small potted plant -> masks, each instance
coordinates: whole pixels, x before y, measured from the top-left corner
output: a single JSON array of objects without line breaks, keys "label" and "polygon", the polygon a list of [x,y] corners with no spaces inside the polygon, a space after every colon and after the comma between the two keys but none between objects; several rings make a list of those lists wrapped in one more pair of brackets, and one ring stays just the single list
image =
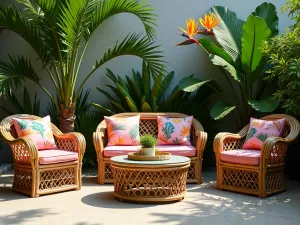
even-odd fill
[{"label": "small potted plant", "polygon": [[145,135],[140,137],[140,143],[142,147],[141,150],[141,155],[148,156],[155,156],[155,147],[157,140],[156,138],[151,135]]}]

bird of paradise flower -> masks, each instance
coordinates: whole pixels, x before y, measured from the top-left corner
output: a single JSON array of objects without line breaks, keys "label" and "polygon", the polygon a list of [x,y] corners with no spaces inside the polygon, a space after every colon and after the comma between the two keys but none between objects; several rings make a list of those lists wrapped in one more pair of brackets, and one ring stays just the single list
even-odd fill
[{"label": "bird of paradise flower", "polygon": [[186,38],[187,38],[187,40],[183,42],[176,44],[177,45],[182,45],[194,43],[195,43],[199,45],[201,44],[193,37],[197,35],[197,34],[210,35],[214,35],[213,30],[213,28],[217,26],[220,22],[221,21],[218,16],[217,16],[212,13],[207,14],[209,15],[205,14],[204,19],[200,18],[199,19],[200,24],[206,29],[202,29],[198,28],[198,22],[197,22],[192,18],[186,21],[186,25],[187,29],[186,30],[180,27],[178,28],[180,29],[182,33],[180,35]]}]

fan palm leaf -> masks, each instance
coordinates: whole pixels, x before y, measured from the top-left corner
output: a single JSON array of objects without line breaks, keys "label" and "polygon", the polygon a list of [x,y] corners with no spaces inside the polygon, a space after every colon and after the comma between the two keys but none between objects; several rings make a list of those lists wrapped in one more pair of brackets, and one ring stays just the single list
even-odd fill
[{"label": "fan palm leaf", "polygon": [[[158,75],[160,71],[164,66],[164,62],[161,58],[161,51],[156,50],[159,46],[153,46],[153,40],[155,36],[156,16],[150,6],[143,1],[133,0],[50,0],[15,0],[24,6],[25,10],[19,10],[15,5],[0,5],[0,28],[11,30],[19,35],[27,41],[35,51],[42,62],[50,77],[56,92],[57,100],[43,87],[38,82],[41,78],[37,76],[29,60],[24,57],[11,58],[7,61],[1,61],[0,66],[1,75],[0,82],[0,93],[6,93],[6,91],[19,86],[24,79],[30,79],[35,81],[49,96],[56,106],[58,113],[67,110],[70,117],[74,115],[74,108],[85,83],[94,73],[98,68],[110,60],[117,57],[127,55],[133,55],[141,58],[147,62],[149,69],[154,77]],[[83,59],[91,37],[95,31],[104,21],[113,16],[121,13],[127,13],[135,15],[143,24],[146,33],[145,37],[141,34],[129,34],[123,41],[115,43],[115,46],[107,50],[101,58],[96,60],[94,67],[91,72],[86,74],[82,83],[77,84],[77,79],[82,60]],[[75,91],[76,86],[80,87]],[[6,75],[6,70],[9,70]]]}]

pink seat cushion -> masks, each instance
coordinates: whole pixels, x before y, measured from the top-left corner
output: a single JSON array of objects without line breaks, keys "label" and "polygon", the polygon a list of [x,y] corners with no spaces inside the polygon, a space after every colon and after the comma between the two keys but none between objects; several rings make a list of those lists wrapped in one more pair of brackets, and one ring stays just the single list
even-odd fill
[{"label": "pink seat cushion", "polygon": [[160,152],[170,152],[172,155],[183,156],[191,157],[196,156],[196,148],[194,146],[188,145],[190,146],[184,145],[159,145],[155,147],[158,148]]},{"label": "pink seat cushion", "polygon": [[104,156],[106,157],[110,157],[122,155],[126,155],[131,152],[136,152],[142,147],[140,146],[108,146],[104,148]]},{"label": "pink seat cushion", "polygon": [[239,164],[250,165],[259,165],[260,161],[260,157],[261,151],[257,150],[253,150],[235,149],[237,150],[223,151],[221,154],[221,161],[226,162]]},{"label": "pink seat cushion", "polygon": [[[190,156],[196,156],[196,151],[195,147],[191,146],[171,145],[164,145],[162,146],[155,146],[162,152],[169,152],[173,155],[186,156],[192,157]],[[126,155],[131,152],[136,152],[142,147],[140,146],[108,146],[104,148],[104,156],[106,157],[110,157],[122,155]]]},{"label": "pink seat cushion", "polygon": [[38,152],[39,158],[39,163],[42,164],[51,164],[67,162],[74,161],[78,160],[78,153],[76,152],[67,151],[63,150],[44,150]]}]

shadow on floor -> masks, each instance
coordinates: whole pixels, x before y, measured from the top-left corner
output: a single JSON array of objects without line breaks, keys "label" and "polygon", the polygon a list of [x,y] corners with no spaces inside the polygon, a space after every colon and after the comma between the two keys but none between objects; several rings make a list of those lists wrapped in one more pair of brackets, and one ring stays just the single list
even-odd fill
[{"label": "shadow on floor", "polygon": [[[52,215],[55,213],[51,213],[50,210],[50,209],[45,208],[43,209],[37,209],[25,211],[18,211],[11,214],[7,216],[0,216],[0,223],[3,224],[21,224],[27,222],[39,221],[37,220],[48,215]],[[37,223],[38,225],[38,222]]]},{"label": "shadow on floor", "polygon": [[[199,185],[187,185],[188,195],[182,203],[183,207],[181,211],[190,211],[189,215],[179,215],[169,212],[152,213],[152,215],[157,217],[159,219],[152,221],[155,224],[160,224],[167,223],[181,225],[202,224],[236,224],[251,225],[258,224],[257,221],[264,221],[263,224],[270,225],[281,225],[285,224],[294,225],[298,225],[300,220],[300,215],[298,211],[300,207],[300,192],[299,183],[295,182],[287,181],[287,187],[288,191],[262,199],[255,196],[248,195],[226,191],[222,191],[216,190],[216,183],[212,178]],[[292,217],[285,215],[293,215]]]},{"label": "shadow on floor", "polygon": [[[102,208],[121,209],[132,209],[143,208],[152,207],[158,205],[162,205],[159,203],[140,203],[125,201],[120,201],[116,198],[113,196],[113,192],[111,191],[107,191],[109,192],[102,192],[91,194],[86,196],[81,199],[82,203],[83,203],[90,206]],[[168,204],[172,204],[170,203],[165,203]]]}]

